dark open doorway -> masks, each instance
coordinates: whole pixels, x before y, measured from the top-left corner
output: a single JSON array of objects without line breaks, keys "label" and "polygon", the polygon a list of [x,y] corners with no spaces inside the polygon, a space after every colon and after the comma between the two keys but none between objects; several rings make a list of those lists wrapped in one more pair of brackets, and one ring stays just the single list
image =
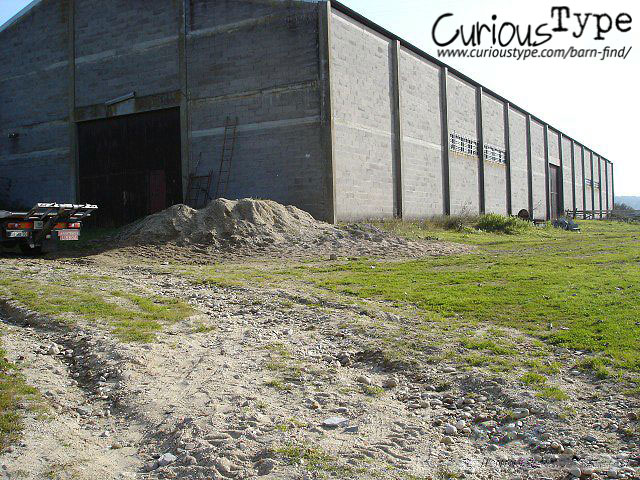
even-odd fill
[{"label": "dark open doorway", "polygon": [[562,209],[560,168],[555,165],[549,165],[550,197],[550,209],[551,219],[554,220],[562,216]]},{"label": "dark open doorway", "polygon": [[79,173],[79,202],[97,204],[100,210],[95,216],[95,225],[105,227],[121,226],[142,217],[162,210],[171,205],[182,202],[182,183],[179,108],[78,123]]}]

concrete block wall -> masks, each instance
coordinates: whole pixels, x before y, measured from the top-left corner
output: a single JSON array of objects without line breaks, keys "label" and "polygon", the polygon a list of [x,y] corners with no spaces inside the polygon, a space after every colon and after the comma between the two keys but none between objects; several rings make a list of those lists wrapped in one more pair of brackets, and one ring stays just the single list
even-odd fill
[{"label": "concrete block wall", "polygon": [[440,88],[441,72],[439,67],[419,57],[414,53],[405,49],[401,49],[400,58],[400,115],[403,136],[402,155],[403,170],[402,177],[403,183],[402,204],[403,219],[421,218],[443,214],[442,138]]},{"label": "concrete block wall", "polygon": [[[466,155],[455,152],[450,152],[449,162],[450,170],[450,182],[451,214],[459,214],[466,213],[475,214],[479,212],[479,185],[478,156]],[[447,82],[447,94],[449,131],[456,133],[477,141],[476,90],[473,86],[452,75],[448,75]]]},{"label": "concrete block wall", "polygon": [[613,209],[614,203],[615,205],[614,190],[613,165],[613,164],[607,161],[608,179],[607,177],[608,189],[609,205],[609,209]]},{"label": "concrete block wall", "polygon": [[584,149],[585,178],[586,185],[585,186],[585,191],[586,211],[593,211],[594,207],[593,194],[593,186],[588,184],[593,178],[593,168],[592,155],[590,151]]},{"label": "concrete block wall", "polygon": [[573,177],[572,150],[572,144],[571,140],[563,136],[562,138],[561,147],[563,163],[562,179],[563,185],[563,203],[564,211],[573,210],[576,208],[574,204],[573,183]]},{"label": "concrete block wall", "polygon": [[[401,214],[407,218],[423,218],[447,212],[453,214],[482,212],[508,214],[532,207],[534,219],[546,219],[549,188],[547,163],[562,167],[560,208],[582,210],[585,190],[580,146],[569,137],[492,92],[487,91],[467,77],[454,71],[344,6],[334,3],[331,10],[330,39],[331,100],[334,123],[332,129],[335,168],[336,218],[342,220],[392,217],[397,211],[398,197],[402,202]],[[506,165],[484,160],[480,169],[478,155],[462,155],[449,147],[449,134],[455,132],[469,139],[509,151]],[[394,53],[399,43],[398,73],[394,71]],[[478,121],[478,102],[482,108],[482,120]],[[446,99],[442,84],[445,77]],[[531,130],[526,130],[529,118]],[[399,196],[394,188],[402,189]],[[395,108],[396,97],[400,107]]]},{"label": "concrete block wall", "polygon": [[391,40],[338,12],[333,11],[330,19],[331,67],[331,97],[333,114],[336,217],[341,220],[352,220],[364,218],[389,218],[394,216],[395,206],[393,165],[394,159],[394,120],[392,112],[392,50],[394,46]]},{"label": "concrete block wall", "polygon": [[547,201],[546,197],[547,187],[547,183],[545,169],[546,158],[545,157],[544,130],[544,126],[535,121],[531,121],[531,156],[532,178],[533,206],[533,217],[537,219],[545,219],[547,216]]},{"label": "concrete block wall", "polygon": [[[485,212],[507,215],[507,168],[506,164],[485,160],[484,165],[485,200]],[[485,93],[482,93],[482,116],[483,136],[484,144],[502,150],[506,150],[505,141],[505,132],[504,103]]]},{"label": "concrete block wall", "polygon": [[215,195],[227,118],[238,121],[236,144],[226,196],[230,198],[254,197],[272,199],[285,204],[293,204],[323,219],[329,218],[325,194],[324,155],[321,147],[318,30],[318,5],[300,2],[266,2],[227,0],[190,0],[187,15],[187,72],[189,99],[188,105],[190,133],[189,171],[205,176],[212,169],[215,173],[211,195]]},{"label": "concrete block wall", "polygon": [[512,213],[516,214],[522,210],[529,210],[529,205],[528,164],[527,153],[527,144],[528,138],[526,126],[526,115],[509,107],[510,168],[511,174],[511,191]]},{"label": "concrete block wall", "polygon": [[549,129],[548,136],[549,164],[557,166],[561,165],[559,145],[559,136],[558,132]]},{"label": "concrete block wall", "polygon": [[133,91],[138,98],[180,89],[178,58],[178,34],[181,22],[177,2],[169,0],[113,0],[106,2],[102,0],[75,0],[75,107],[100,105]]},{"label": "concrete block wall", "polygon": [[594,155],[594,176],[598,184],[595,188],[595,199],[594,208],[596,211],[600,211],[603,209],[602,202],[603,198],[602,193],[603,178],[604,178],[602,169],[601,168],[601,159],[598,155]]},{"label": "concrete block wall", "polygon": [[574,142],[573,144],[574,164],[575,169],[574,174],[574,179],[576,195],[576,210],[581,211],[586,209],[585,202],[585,181],[584,173],[585,175],[584,155],[583,148],[578,144]]},{"label": "concrete block wall", "polygon": [[[45,0],[38,7],[28,12],[19,21],[0,32],[0,174],[6,189],[4,200],[6,207],[29,207],[38,201],[51,202],[67,202],[73,200],[75,187],[74,166],[70,159],[70,139],[68,121],[69,109],[68,16],[69,2],[57,0]],[[17,134],[18,138],[10,139],[9,134]]]}]

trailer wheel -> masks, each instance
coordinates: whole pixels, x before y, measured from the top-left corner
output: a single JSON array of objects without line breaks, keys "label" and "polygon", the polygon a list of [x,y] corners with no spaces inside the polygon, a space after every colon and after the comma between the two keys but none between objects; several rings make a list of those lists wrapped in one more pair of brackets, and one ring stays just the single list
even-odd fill
[{"label": "trailer wheel", "polygon": [[21,242],[19,246],[21,252],[26,255],[33,256],[38,256],[42,254],[42,247],[40,246],[36,246],[32,247],[26,242]]}]

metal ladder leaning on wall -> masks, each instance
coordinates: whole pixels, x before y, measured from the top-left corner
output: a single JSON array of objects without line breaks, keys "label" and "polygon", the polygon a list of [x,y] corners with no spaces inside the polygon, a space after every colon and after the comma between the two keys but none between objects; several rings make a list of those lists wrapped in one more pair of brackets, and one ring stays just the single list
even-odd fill
[{"label": "metal ladder leaning on wall", "polygon": [[207,175],[198,176],[197,173],[201,158],[201,154],[195,168],[189,176],[187,190],[186,203],[193,208],[199,209],[204,207],[212,200],[210,194],[211,186],[214,173],[212,169]]},{"label": "metal ladder leaning on wall", "polygon": [[221,158],[217,181],[215,198],[219,198],[224,197],[227,193],[233,157],[237,139],[237,135],[238,117],[233,118],[227,117],[224,127],[224,135]]}]

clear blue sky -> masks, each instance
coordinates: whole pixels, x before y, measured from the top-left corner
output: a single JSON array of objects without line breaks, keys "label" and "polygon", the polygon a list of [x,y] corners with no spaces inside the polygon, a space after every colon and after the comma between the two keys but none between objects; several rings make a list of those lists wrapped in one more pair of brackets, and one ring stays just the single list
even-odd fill
[{"label": "clear blue sky", "polygon": [[[615,163],[616,193],[620,195],[640,195],[640,163],[638,143],[638,112],[640,105],[640,89],[636,88],[640,77],[640,47],[636,25],[632,24],[632,32],[628,34],[610,34],[605,42],[586,41],[587,34],[578,41],[554,41],[553,47],[574,46],[587,49],[594,45],[631,46],[635,49],[626,61],[620,60],[605,61],[586,59],[569,61],[544,59],[533,61],[461,59],[446,62],[597,151]],[[636,0],[611,0],[604,2],[597,0],[538,0],[534,2],[506,0],[343,0],[346,4],[383,26],[435,56],[437,52],[431,39],[431,30],[436,17],[449,12],[455,15],[451,25],[469,25],[477,22],[490,23],[492,14],[497,14],[500,20],[509,20],[517,24],[548,22],[551,7],[555,5],[568,5],[574,12],[607,13],[615,17],[618,13],[627,12],[636,20],[640,20],[640,3]],[[0,24],[28,4],[28,0],[0,0]]]}]

